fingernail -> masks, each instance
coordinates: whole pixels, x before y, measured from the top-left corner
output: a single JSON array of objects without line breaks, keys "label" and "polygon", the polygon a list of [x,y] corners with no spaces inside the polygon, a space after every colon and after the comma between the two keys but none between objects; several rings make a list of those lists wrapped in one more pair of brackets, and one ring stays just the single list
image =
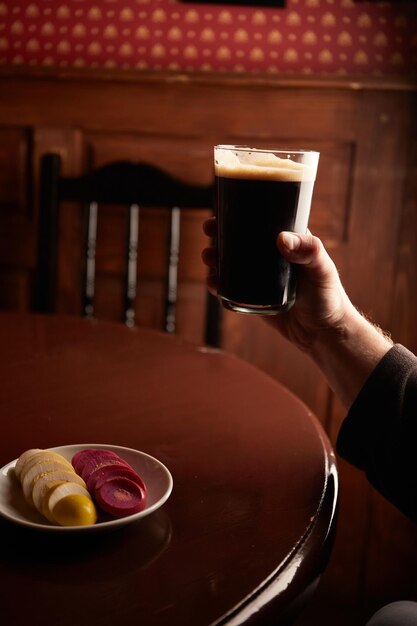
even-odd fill
[{"label": "fingernail", "polygon": [[284,232],[283,234],[282,232],[282,239],[283,243],[285,246],[289,251],[293,251],[298,249],[300,245],[300,239],[298,235],[293,233],[288,232]]}]

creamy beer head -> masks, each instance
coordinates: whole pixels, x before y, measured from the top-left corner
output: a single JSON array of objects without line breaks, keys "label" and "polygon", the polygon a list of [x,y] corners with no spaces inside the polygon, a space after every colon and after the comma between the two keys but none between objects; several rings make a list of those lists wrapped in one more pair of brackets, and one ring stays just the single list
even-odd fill
[{"label": "creamy beer head", "polygon": [[306,182],[315,180],[318,160],[318,153],[312,152],[289,152],[282,151],[278,152],[252,148],[244,146],[233,146],[221,145],[215,147],[215,175],[227,178],[244,179],[248,180],[252,179],[288,182]]}]

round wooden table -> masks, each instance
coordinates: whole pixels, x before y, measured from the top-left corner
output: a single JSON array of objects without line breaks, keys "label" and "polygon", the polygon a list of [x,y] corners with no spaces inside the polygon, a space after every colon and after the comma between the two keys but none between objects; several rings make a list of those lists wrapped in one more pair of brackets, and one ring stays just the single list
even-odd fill
[{"label": "round wooden table", "polygon": [[147,517],[113,532],[90,534],[52,533],[29,530],[1,518],[0,582],[2,623],[12,626],[33,625],[92,626],[139,624],[147,626],[189,626],[290,623],[315,585],[325,565],[331,544],[337,498],[337,473],[333,451],[317,419],[294,395],[255,367],[224,352],[191,345],[163,333],[137,328],[129,329],[120,324],[65,317],[1,313],[0,318],[0,378],[3,386],[0,401],[0,464],[1,468],[31,446],[43,448],[94,442],[124,446],[146,452],[165,464],[173,476],[174,488],[165,505]]}]

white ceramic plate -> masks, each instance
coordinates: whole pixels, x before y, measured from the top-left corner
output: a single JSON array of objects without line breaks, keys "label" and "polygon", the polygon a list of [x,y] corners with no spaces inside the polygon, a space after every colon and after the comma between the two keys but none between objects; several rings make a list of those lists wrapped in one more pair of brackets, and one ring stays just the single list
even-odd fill
[{"label": "white ceramic plate", "polygon": [[147,488],[147,503],[145,509],[139,512],[123,518],[111,518],[107,517],[93,525],[72,527],[55,526],[51,524],[35,510],[30,507],[26,502],[19,482],[15,476],[14,469],[17,458],[0,469],[0,515],[12,522],[29,528],[53,532],[95,532],[120,527],[138,520],[148,515],[163,505],[170,495],[173,487],[173,479],[168,469],[157,459],[143,452],[128,448],[104,444],[96,444],[91,444],[68,445],[49,449],[62,455],[69,460],[80,450],[91,448],[107,449],[113,451],[130,464],[135,471],[141,476]]}]

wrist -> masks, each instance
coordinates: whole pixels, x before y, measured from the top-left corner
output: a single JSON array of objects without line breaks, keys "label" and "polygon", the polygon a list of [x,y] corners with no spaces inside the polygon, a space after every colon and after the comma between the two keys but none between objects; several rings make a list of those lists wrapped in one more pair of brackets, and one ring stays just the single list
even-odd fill
[{"label": "wrist", "polygon": [[318,334],[312,346],[310,353],[311,357],[324,374],[333,390],[346,407],[350,407],[362,387],[377,364],[393,345],[392,340],[377,327],[366,319],[354,306],[350,305],[343,317],[338,323]]},{"label": "wrist", "polygon": [[311,346],[310,355],[314,360],[319,360],[321,355],[340,351],[344,352],[361,353],[377,360],[387,352],[392,347],[393,343],[389,336],[378,327],[367,319],[350,303],[350,305],[341,318],[337,322],[317,333],[314,341]]},{"label": "wrist", "polygon": [[358,310],[355,308],[347,297],[346,300],[341,304],[339,312],[316,329],[306,350],[314,360],[318,360],[321,354],[349,343],[356,334],[362,323],[362,317]]}]

